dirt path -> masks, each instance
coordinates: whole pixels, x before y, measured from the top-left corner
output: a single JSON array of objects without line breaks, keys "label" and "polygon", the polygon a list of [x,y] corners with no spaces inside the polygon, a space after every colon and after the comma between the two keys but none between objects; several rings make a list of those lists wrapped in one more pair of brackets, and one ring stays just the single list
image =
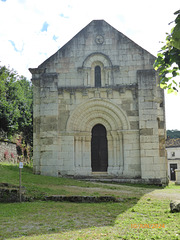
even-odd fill
[{"label": "dirt path", "polygon": [[[98,182],[94,183],[96,187],[91,187],[85,188],[87,187],[68,186],[64,186],[64,189],[71,193],[76,194],[80,193],[80,192],[85,195],[86,193],[94,195],[112,195],[125,198],[130,197],[136,197],[138,198],[143,197],[148,198],[148,197],[152,198],[161,199],[169,199],[167,200],[179,199],[180,201],[180,186],[176,186],[173,188],[163,188],[165,189],[159,188],[152,188],[138,187],[123,185],[104,183],[96,183]],[[99,186],[98,188],[97,186],[98,184]]]},{"label": "dirt path", "polygon": [[180,200],[180,189],[177,190],[173,189],[162,189],[160,190],[154,190],[153,192],[146,194],[148,197],[159,199],[177,200]]}]

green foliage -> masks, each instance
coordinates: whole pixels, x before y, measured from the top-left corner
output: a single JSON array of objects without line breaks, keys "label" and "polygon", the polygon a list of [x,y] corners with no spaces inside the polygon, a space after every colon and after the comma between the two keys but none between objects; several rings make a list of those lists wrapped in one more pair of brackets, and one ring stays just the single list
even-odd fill
[{"label": "green foliage", "polygon": [[180,63],[180,9],[173,14],[177,15],[177,16],[174,22],[175,22],[175,27],[171,29],[171,33],[167,35],[165,44],[157,55],[157,58],[154,64],[154,66],[155,70],[159,70],[160,76],[160,87],[164,89],[167,89],[169,94],[170,93],[175,91],[177,92],[179,87],[178,84],[178,80],[177,76],[179,75]]},{"label": "green foliage", "polygon": [[32,143],[32,87],[30,83],[26,78],[22,76],[18,76],[16,72],[7,68],[4,66],[0,66],[0,123],[0,132],[6,133],[7,137],[10,138],[15,134],[19,134],[22,133],[25,140],[27,142],[30,144]]},{"label": "green foliage", "polygon": [[180,50],[180,10],[176,11],[174,14],[178,15],[177,16],[175,20],[176,25],[172,30],[172,34],[171,32],[172,37],[171,42],[174,47]]},{"label": "green foliage", "polygon": [[180,138],[180,131],[178,130],[167,130],[167,137],[171,138],[171,139],[175,138],[173,139]]}]

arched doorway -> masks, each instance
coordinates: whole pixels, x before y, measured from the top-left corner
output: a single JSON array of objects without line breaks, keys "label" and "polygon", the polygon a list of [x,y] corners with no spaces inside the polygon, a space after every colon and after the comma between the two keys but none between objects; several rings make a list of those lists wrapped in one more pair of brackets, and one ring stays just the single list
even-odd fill
[{"label": "arched doorway", "polygon": [[92,129],[91,148],[91,160],[92,172],[107,172],[108,162],[108,153],[107,140],[107,136],[106,129],[103,125],[99,124],[96,124]]}]

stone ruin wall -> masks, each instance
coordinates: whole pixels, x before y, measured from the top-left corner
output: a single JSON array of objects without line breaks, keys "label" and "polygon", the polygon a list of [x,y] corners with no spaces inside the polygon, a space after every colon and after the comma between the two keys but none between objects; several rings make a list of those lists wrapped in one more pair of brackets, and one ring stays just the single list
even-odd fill
[{"label": "stone ruin wall", "polygon": [[18,155],[17,156],[16,144],[11,142],[6,141],[2,141],[1,139],[0,144],[0,162],[6,162],[6,161],[10,162],[17,163]]}]

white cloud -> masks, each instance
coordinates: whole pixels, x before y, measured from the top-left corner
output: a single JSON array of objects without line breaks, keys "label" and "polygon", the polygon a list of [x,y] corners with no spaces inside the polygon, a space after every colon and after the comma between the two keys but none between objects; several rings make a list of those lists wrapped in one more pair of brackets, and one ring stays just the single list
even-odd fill
[{"label": "white cloud", "polygon": [[[29,67],[36,67],[53,54],[91,21],[94,19],[104,19],[114,27],[150,52],[155,55],[162,45],[158,42],[165,40],[165,32],[169,31],[172,26],[168,26],[168,23],[172,21],[176,17],[172,14],[179,8],[179,0],[175,0],[167,5],[164,0],[153,0],[149,1],[139,0],[110,0],[112,1],[96,0],[87,1],[83,0],[23,0],[4,1],[0,0],[0,57],[1,65],[8,65],[18,71],[18,73],[24,75],[30,79],[31,75],[28,70]],[[44,22],[48,23],[47,31],[41,32]]]},{"label": "white cloud", "polygon": [[[23,51],[20,55],[18,52],[14,53],[11,45],[8,49],[1,44],[0,48],[1,56],[0,54],[1,62],[8,59],[8,63],[20,73],[30,77],[28,70],[23,67],[27,66],[30,67],[39,65],[46,57],[51,55],[69,40],[79,31],[94,19],[103,19],[146,49],[155,54],[160,47],[159,40],[163,40],[165,31],[168,29],[168,22],[172,20],[174,11],[177,10],[178,5],[174,4],[172,8],[170,4],[167,8],[162,9],[164,0],[155,1],[155,0],[148,1],[140,0],[135,1],[131,0],[124,1],[118,0],[105,1],[101,0],[97,1],[93,0],[89,2],[82,0],[50,0],[46,1],[42,0],[12,0],[14,1],[0,2],[0,25],[1,31],[0,36],[1,42],[13,41],[17,49],[23,49]],[[47,32],[41,32],[44,23],[48,23]],[[14,61],[16,55],[19,62]],[[56,41],[52,40],[55,35],[56,37]],[[8,56],[15,56],[11,58]]]}]

